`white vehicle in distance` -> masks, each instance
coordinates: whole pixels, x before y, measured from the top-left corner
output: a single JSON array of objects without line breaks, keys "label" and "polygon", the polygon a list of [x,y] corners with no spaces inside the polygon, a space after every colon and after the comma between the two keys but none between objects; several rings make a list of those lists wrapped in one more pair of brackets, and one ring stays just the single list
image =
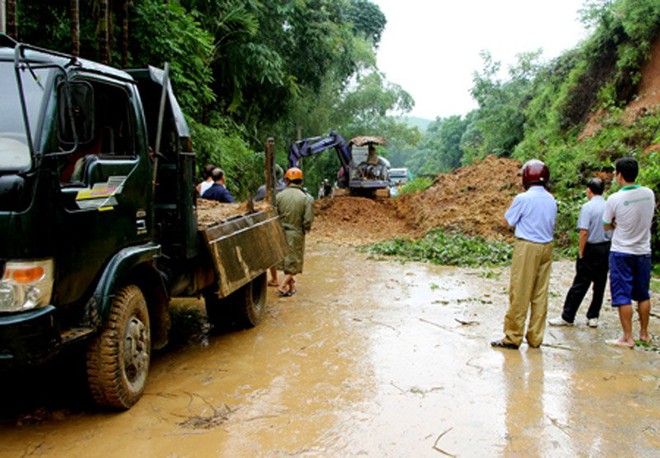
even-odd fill
[{"label": "white vehicle in distance", "polygon": [[389,170],[390,190],[390,195],[394,196],[398,195],[399,189],[411,180],[412,180],[412,176],[408,169],[409,168],[392,168]]}]

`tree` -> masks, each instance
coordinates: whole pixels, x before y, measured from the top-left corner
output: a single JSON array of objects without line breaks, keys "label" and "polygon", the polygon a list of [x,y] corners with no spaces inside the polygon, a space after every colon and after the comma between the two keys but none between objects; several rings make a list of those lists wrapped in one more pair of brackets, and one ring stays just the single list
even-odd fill
[{"label": "tree", "polygon": [[499,156],[510,156],[517,145],[524,138],[525,116],[525,110],[531,99],[531,90],[533,80],[540,67],[538,61],[541,54],[541,50],[533,52],[519,54],[517,64],[509,69],[509,80],[503,81],[497,78],[500,68],[500,63],[492,60],[491,54],[484,50],[481,54],[484,64],[483,72],[474,74],[474,85],[470,92],[480,106],[469,129],[472,133],[470,143],[465,145],[464,149],[472,158],[481,158],[489,154],[495,154]]}]

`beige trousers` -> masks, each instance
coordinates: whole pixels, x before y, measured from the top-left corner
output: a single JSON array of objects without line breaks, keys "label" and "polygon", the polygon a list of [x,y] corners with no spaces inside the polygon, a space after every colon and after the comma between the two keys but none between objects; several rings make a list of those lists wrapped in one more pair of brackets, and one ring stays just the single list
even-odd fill
[{"label": "beige trousers", "polygon": [[505,317],[504,326],[504,342],[521,346],[528,310],[530,310],[528,328],[525,336],[528,343],[531,347],[539,347],[543,341],[547,314],[548,289],[552,258],[552,243],[540,244],[517,239],[514,244],[513,256],[511,270],[509,297],[509,307]]}]

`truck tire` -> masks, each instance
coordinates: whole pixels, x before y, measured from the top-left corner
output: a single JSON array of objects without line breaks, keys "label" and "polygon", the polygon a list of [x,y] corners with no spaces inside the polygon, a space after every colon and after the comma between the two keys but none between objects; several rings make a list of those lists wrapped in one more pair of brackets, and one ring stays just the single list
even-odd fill
[{"label": "truck tire", "polygon": [[264,273],[224,298],[218,298],[215,292],[209,290],[204,293],[205,305],[209,321],[214,327],[221,328],[235,325],[239,327],[248,328],[256,326],[260,321],[262,317],[266,301],[267,291],[267,275],[264,271]]},{"label": "truck tire", "polygon": [[91,394],[95,402],[101,407],[123,410],[128,409],[138,401],[143,394],[149,369],[151,350],[150,323],[146,301],[140,289],[134,285],[128,285],[118,291],[112,304],[108,322],[100,334],[91,342],[87,352],[87,378]]}]

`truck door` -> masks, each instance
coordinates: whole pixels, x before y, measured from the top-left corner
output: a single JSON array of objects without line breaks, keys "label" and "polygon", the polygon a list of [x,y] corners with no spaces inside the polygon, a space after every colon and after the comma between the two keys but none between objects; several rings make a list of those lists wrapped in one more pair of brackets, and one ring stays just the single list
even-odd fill
[{"label": "truck door", "polygon": [[94,96],[94,134],[92,140],[78,146],[72,154],[64,157],[60,170],[60,198],[62,202],[59,225],[60,230],[57,263],[56,293],[60,304],[76,302],[89,293],[105,264],[121,249],[148,241],[152,230],[149,226],[152,196],[150,159],[147,152],[141,111],[134,87],[129,83],[120,83],[98,79],[90,79]]}]

